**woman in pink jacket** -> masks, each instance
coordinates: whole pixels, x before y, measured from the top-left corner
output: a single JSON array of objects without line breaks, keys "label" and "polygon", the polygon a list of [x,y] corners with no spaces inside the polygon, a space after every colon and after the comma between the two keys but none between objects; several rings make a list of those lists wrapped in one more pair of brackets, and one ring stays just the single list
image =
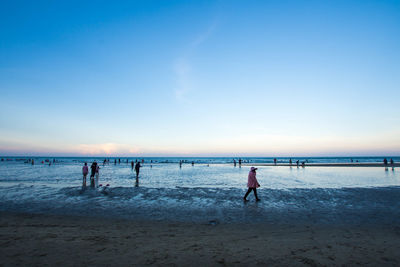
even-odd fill
[{"label": "woman in pink jacket", "polygon": [[248,201],[247,198],[247,197],[252,190],[254,191],[254,196],[255,194],[256,201],[260,201],[259,197],[258,199],[256,188],[260,187],[260,185],[257,180],[256,177],[256,172],[257,168],[253,167],[252,166],[248,175],[248,185],[247,183],[248,190],[245,195],[244,197],[244,201]]}]

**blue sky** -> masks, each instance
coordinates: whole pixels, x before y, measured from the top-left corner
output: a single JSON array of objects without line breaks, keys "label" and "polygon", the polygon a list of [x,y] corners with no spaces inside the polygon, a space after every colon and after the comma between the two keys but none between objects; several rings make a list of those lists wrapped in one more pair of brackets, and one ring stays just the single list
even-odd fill
[{"label": "blue sky", "polygon": [[152,155],[296,156],[331,155],[400,155],[400,1],[85,1],[3,1],[0,5],[0,155]]}]

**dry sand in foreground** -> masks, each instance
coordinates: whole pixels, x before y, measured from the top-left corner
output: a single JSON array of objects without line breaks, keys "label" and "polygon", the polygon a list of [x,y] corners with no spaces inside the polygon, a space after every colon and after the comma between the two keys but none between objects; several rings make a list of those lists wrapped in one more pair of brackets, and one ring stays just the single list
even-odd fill
[{"label": "dry sand in foreground", "polygon": [[400,226],[385,227],[371,226],[367,227],[321,226],[299,226],[220,224],[216,226],[184,223],[144,222],[62,216],[36,215],[0,213],[0,266],[41,266],[45,265],[80,266],[94,265],[113,266],[149,265],[208,266],[255,266],[259,265],[278,266],[355,265],[400,266]]}]

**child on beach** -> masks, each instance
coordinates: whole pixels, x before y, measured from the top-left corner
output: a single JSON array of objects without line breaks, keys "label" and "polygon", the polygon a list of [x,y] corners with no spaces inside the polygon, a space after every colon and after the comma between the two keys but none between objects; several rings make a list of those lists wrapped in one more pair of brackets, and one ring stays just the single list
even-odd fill
[{"label": "child on beach", "polygon": [[245,195],[244,198],[244,202],[248,201],[247,198],[247,197],[252,190],[254,191],[254,196],[255,194],[256,201],[260,201],[259,197],[258,199],[256,188],[260,187],[260,185],[257,180],[256,177],[256,172],[257,168],[253,167],[252,166],[248,175],[248,185],[247,183],[248,190]]},{"label": "child on beach", "polygon": [[85,161],[83,168],[82,167],[83,179],[83,187],[86,187],[86,179],[88,172],[88,167],[86,162]]}]

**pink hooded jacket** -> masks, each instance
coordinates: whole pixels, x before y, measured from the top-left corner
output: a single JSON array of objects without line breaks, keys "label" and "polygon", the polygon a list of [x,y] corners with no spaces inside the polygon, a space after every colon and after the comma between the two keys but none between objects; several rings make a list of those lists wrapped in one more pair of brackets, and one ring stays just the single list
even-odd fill
[{"label": "pink hooded jacket", "polygon": [[255,173],[256,168],[252,167],[251,168],[251,169],[248,175],[248,182],[247,187],[252,188],[256,188],[260,187],[260,186],[256,178],[256,171]]}]

